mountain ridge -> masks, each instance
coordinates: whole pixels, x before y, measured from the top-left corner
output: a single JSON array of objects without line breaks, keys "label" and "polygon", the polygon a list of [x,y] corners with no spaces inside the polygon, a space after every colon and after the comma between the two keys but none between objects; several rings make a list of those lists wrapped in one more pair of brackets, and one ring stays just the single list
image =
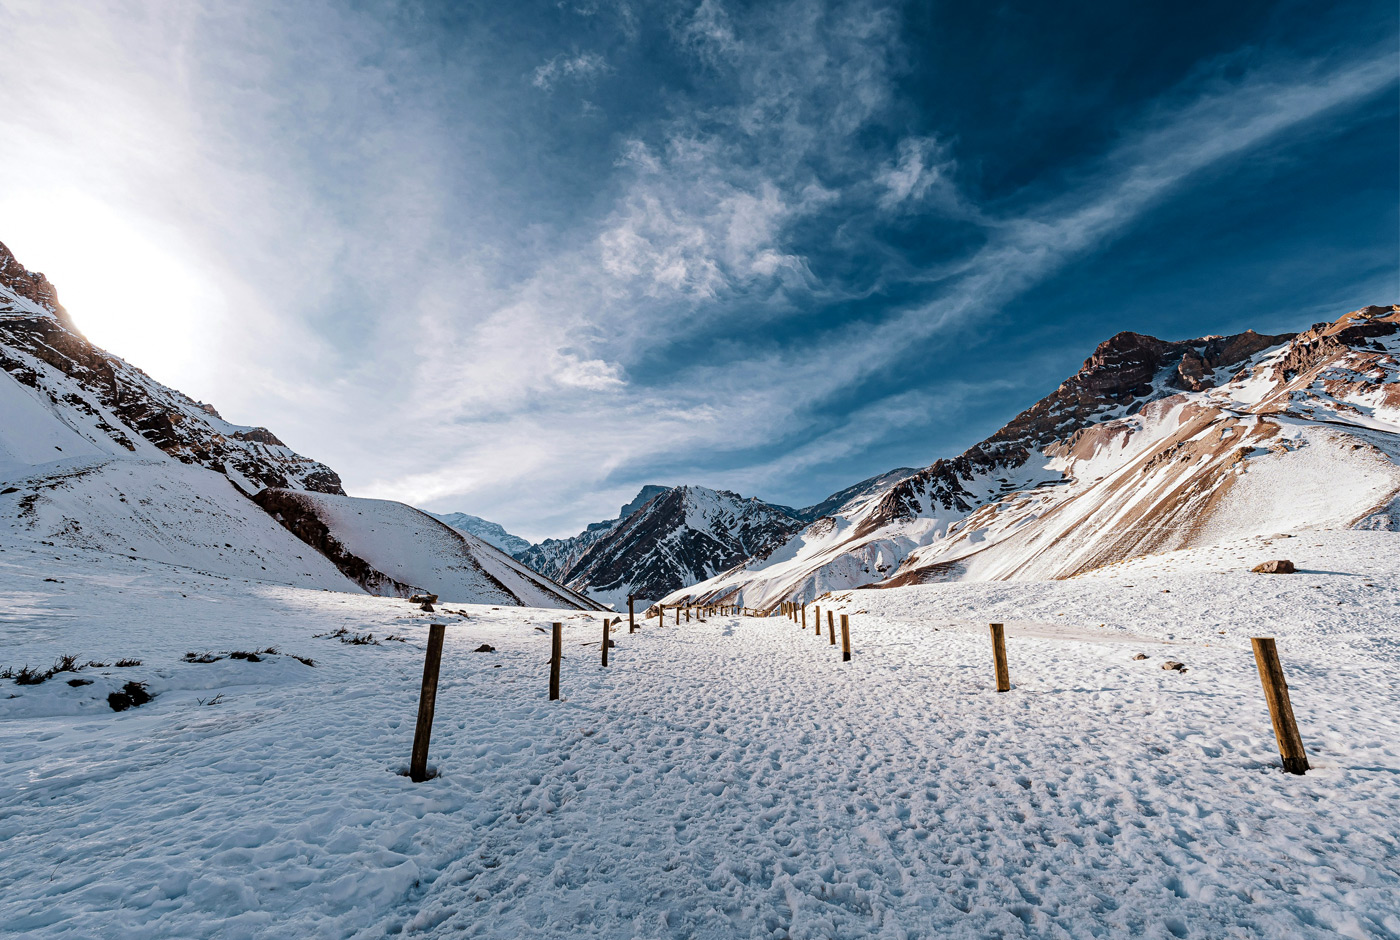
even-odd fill
[{"label": "mountain ridge", "polygon": [[[1271,526],[1390,526],[1400,514],[1400,307],[1372,306],[1293,334],[1244,333],[1173,342],[1125,331],[1101,343],[1073,376],[986,439],[954,458],[945,458],[896,482],[880,495],[813,522],[791,538],[772,563],[752,559],[726,574],[672,593],[668,603],[692,597],[729,600],[767,609],[782,600],[811,600],[835,589],[968,579],[985,580],[1067,577],[1126,558]],[[1270,496],[1269,486],[1293,486],[1289,502]]]}]

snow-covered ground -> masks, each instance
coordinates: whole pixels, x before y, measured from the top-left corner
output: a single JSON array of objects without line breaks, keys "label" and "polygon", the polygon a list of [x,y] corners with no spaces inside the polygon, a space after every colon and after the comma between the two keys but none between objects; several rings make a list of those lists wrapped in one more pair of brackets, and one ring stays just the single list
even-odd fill
[{"label": "snow-covered ground", "polygon": [[[1140,559],[1064,582],[962,583],[846,593],[822,601],[852,615],[853,659],[780,617],[620,629],[611,667],[600,669],[597,613],[448,605],[429,616],[401,600],[296,588],[11,538],[0,552],[0,667],[139,658],[141,666],[86,668],[31,687],[0,679],[0,934],[23,937],[380,937],[394,935],[509,937],[1397,937],[1400,928],[1400,536],[1392,532],[1304,532]],[[1303,778],[1282,774],[1247,637],[1275,635],[1313,771]],[[427,624],[449,622],[431,760],[442,775],[417,786],[399,774],[410,748]],[[995,694],[986,622],[1007,622],[1013,691]],[[547,701],[547,623],[565,622],[564,701]],[[146,682],[153,701],[117,714],[105,698],[129,681]],[[1296,576],[1250,575],[1248,566],[1272,556],[1295,560]],[[267,650],[258,661],[183,662],[184,654]],[[325,635],[343,629],[381,642],[355,646]]]}]

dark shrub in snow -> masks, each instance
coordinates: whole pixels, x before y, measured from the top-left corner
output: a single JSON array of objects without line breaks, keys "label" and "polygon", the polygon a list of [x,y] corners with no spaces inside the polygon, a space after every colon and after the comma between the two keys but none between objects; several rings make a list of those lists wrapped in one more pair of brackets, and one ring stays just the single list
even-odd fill
[{"label": "dark shrub in snow", "polygon": [[120,712],[132,707],[143,705],[151,701],[152,697],[146,690],[144,683],[131,681],[126,683],[122,691],[110,693],[108,697],[109,706],[115,711]]}]

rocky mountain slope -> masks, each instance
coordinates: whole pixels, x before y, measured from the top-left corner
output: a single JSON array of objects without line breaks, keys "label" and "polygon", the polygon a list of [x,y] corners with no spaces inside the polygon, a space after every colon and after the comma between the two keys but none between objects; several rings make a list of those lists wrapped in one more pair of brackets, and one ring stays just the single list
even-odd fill
[{"label": "rocky mountain slope", "polygon": [[795,517],[807,522],[842,512],[851,506],[873,495],[882,494],[905,479],[919,472],[914,468],[899,468],[869,478],[835,493],[818,503],[794,512]]},{"label": "rocky mountain slope", "polygon": [[1242,334],[1174,342],[1123,332],[1102,344],[1075,375],[993,435],[956,458],[942,460],[811,524],[768,556],[671,595],[742,599],[747,606],[769,607],[784,599],[811,600],[830,591],[865,585],[890,586],[938,581],[1066,578],[1132,557],[1250,535],[1312,528],[1395,527],[1400,521],[1400,307],[1369,307],[1295,335]]},{"label": "rocky mountain slope", "polygon": [[696,486],[665,487],[645,486],[617,520],[594,524],[572,539],[545,541],[518,557],[577,591],[623,609],[630,593],[646,604],[686,584],[710,577],[748,558],[763,557],[803,525],[787,512],[756,499]]},{"label": "rocky mountain slope", "polygon": [[[183,566],[202,573],[345,591],[402,594],[424,589],[454,601],[584,608],[597,607],[589,599],[550,582],[489,545],[406,506],[346,497],[334,471],[289,449],[267,429],[226,423],[213,409],[153,380],[140,369],[92,345],[77,331],[46,277],[26,269],[0,244],[0,542],[7,530],[30,544],[53,544]],[[375,539],[364,539],[363,517],[376,518]],[[292,510],[309,504],[318,512]]]},{"label": "rocky mountain slope", "polygon": [[473,535],[512,556],[526,552],[531,546],[530,542],[509,532],[501,525],[467,513],[455,512],[446,514],[428,513],[456,530]]},{"label": "rocky mountain slope", "polygon": [[144,371],[92,345],[77,331],[44,275],[25,270],[4,245],[0,243],[0,368],[17,382],[29,388],[57,414],[81,416],[80,423],[92,433],[93,445],[106,452],[113,445],[129,454],[137,453],[140,438],[182,463],[201,466],[224,475],[248,494],[267,486],[342,494],[340,478],[324,464],[297,455],[265,428],[234,425],[223,420],[211,405],[200,403],[151,379]]},{"label": "rocky mountain slope", "polygon": [[515,554],[517,558],[535,570],[561,581],[574,566],[593,545],[604,538],[616,527],[653,498],[668,491],[669,487],[654,485],[645,485],[634,499],[622,507],[615,518],[590,524],[578,535],[563,539],[547,539]]},{"label": "rocky mountain slope", "polygon": [[354,578],[372,593],[404,596],[422,591],[438,594],[443,602],[467,602],[550,608],[604,609],[601,605],[544,577],[478,537],[456,529],[426,513],[399,502],[267,488],[254,499],[281,524],[345,569],[355,565]]}]

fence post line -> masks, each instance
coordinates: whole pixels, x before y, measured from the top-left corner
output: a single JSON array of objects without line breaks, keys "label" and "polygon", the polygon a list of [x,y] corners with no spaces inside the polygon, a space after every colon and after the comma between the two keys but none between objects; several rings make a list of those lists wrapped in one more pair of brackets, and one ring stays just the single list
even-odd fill
[{"label": "fence post line", "polygon": [[1009,674],[1009,668],[1005,646],[1004,625],[999,623],[992,623],[990,627],[993,648],[996,686],[997,692],[1005,692],[1011,689]]},{"label": "fence post line", "polygon": [[410,779],[414,782],[424,782],[427,778],[427,761],[431,732],[435,710],[435,699],[440,669],[441,654],[445,631],[445,623],[432,623],[430,627],[420,694],[420,699],[410,764]]},{"label": "fence post line", "polygon": [[[827,614],[830,640],[829,644],[834,646],[836,642],[835,633],[835,626],[834,611],[828,610]],[[817,636],[820,636],[819,631]]]},{"label": "fence post line", "polygon": [[849,662],[851,658],[851,648],[849,628],[849,616],[845,614],[841,614],[841,625],[843,661]]},{"label": "fence post line", "polygon": [[559,699],[560,672],[562,655],[562,623],[556,621],[552,626],[552,648],[550,664],[549,697],[550,701]]},{"label": "fence post line", "polygon": [[602,667],[607,667],[609,664],[610,624],[606,615],[603,619],[603,629],[602,648],[601,663]]},{"label": "fence post line", "polygon": [[1302,775],[1310,768],[1292,710],[1287,686],[1277,654],[1275,640],[1271,637],[1252,637],[1251,641],[1284,769],[1288,773]]},{"label": "fence post line", "polygon": [[629,593],[628,598],[628,608],[629,634],[635,632],[636,628],[635,613],[634,608],[635,596]]}]

